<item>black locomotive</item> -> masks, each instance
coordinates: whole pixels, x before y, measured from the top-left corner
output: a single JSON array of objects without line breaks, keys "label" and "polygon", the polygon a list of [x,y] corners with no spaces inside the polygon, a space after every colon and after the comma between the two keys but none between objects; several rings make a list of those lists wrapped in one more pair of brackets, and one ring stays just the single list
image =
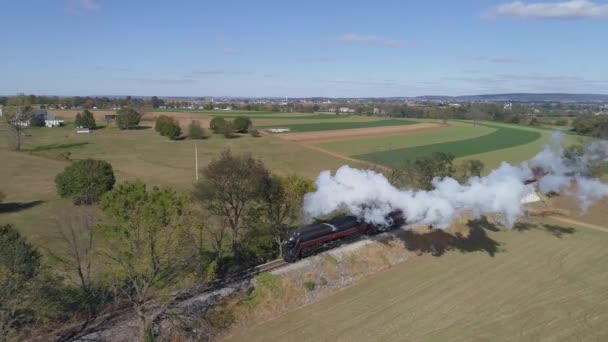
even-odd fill
[{"label": "black locomotive", "polygon": [[345,242],[352,241],[365,234],[370,235],[392,229],[405,223],[402,210],[394,211],[387,215],[387,220],[388,224],[384,226],[373,225],[366,222],[355,216],[341,216],[325,222],[310,224],[288,232],[285,245],[284,260],[288,262],[294,262],[323,250],[329,249]]}]

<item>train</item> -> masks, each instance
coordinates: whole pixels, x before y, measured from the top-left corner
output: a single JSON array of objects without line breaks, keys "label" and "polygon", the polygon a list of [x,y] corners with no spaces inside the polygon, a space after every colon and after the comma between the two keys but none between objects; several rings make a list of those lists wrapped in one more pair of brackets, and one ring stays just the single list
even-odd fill
[{"label": "train", "polygon": [[[402,210],[396,210],[386,215],[387,224],[383,225],[375,225],[364,221],[360,218],[352,215],[337,217],[328,221],[311,224],[292,230],[287,233],[283,257],[286,262],[292,263],[304,258],[339,245],[343,243],[352,241],[364,235],[371,235],[390,230],[406,224],[406,220]],[[532,178],[524,181],[525,185],[535,183],[548,173],[540,168],[532,168]]]},{"label": "train", "polygon": [[286,239],[283,258],[286,262],[292,263],[322,251],[339,245],[343,243],[352,241],[364,235],[372,235],[390,230],[405,224],[405,219],[402,210],[397,210],[386,215],[386,224],[382,225],[376,225],[366,222],[359,217],[350,215],[337,217],[328,221],[310,224],[288,232]]}]

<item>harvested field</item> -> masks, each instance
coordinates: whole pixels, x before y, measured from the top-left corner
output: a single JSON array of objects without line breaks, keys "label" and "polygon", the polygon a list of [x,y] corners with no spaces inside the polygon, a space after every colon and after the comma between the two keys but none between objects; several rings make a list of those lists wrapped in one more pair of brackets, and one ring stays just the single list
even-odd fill
[{"label": "harvested field", "polygon": [[359,128],[340,130],[321,131],[311,132],[291,133],[276,135],[281,138],[292,141],[312,144],[336,141],[350,140],[365,137],[396,135],[404,133],[410,133],[439,130],[448,126],[432,123],[420,123],[412,125],[398,126],[372,127],[366,128]]},{"label": "harvested field", "polygon": [[517,224],[512,231],[499,231],[483,230],[484,238],[436,257],[426,254],[408,260],[314,304],[293,310],[285,315],[229,337],[228,341],[279,341],[285,339],[299,341],[468,341],[473,340],[496,341],[546,341],[565,340],[598,341],[608,339],[608,329],[604,323],[608,318],[608,273],[604,272],[608,257],[605,246],[608,241],[608,233],[560,224],[529,223]]}]

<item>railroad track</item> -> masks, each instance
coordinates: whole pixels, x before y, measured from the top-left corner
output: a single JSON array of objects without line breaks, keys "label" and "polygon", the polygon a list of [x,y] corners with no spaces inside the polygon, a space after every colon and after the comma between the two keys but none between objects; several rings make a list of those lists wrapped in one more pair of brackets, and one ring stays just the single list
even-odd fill
[{"label": "railroad track", "polygon": [[[111,323],[122,321],[129,318],[127,316],[133,314],[133,309],[128,303],[124,302],[118,304],[112,311],[98,316],[92,321],[83,321],[74,323],[48,334],[41,335],[30,338],[28,341],[68,341],[80,338],[104,328],[113,324]],[[177,292],[173,294],[173,298],[170,304],[155,317],[157,318],[162,317],[164,312],[171,308],[179,306],[179,304],[191,298],[209,293],[253,277],[258,274],[275,270],[289,264],[280,258],[266,263],[255,266],[249,269],[229,275],[222,279],[183,291]],[[150,305],[151,307],[160,306],[157,302],[151,301],[145,305]]]}]

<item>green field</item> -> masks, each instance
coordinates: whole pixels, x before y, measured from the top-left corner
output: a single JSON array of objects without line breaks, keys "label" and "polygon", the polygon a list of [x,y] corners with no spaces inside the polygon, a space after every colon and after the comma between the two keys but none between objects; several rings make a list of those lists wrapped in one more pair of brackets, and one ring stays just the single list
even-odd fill
[{"label": "green field", "polygon": [[440,152],[449,153],[458,158],[507,148],[526,144],[536,140],[542,136],[540,132],[501,126],[486,125],[497,130],[492,133],[474,138],[418,146],[357,155],[353,155],[354,158],[385,165],[392,166],[399,165],[403,160],[412,159],[430,154],[434,152]]},{"label": "green field", "polygon": [[415,124],[415,121],[398,119],[392,119],[390,120],[380,120],[361,122],[325,122],[301,124],[273,125],[275,126],[262,126],[259,128],[288,128],[293,132],[310,132],[315,131],[338,130],[358,128],[383,127],[388,126],[408,125]]},{"label": "green field", "polygon": [[372,137],[319,144],[319,146],[325,149],[345,155],[350,156],[387,150],[399,149],[458,140],[474,138],[494,132],[497,129],[483,125],[474,125],[454,121],[450,122],[450,126],[441,130],[406,133],[401,135],[395,135]]},{"label": "green field", "polygon": [[497,245],[497,251],[493,256],[483,251],[467,252],[450,252],[440,257],[425,256],[412,257],[405,262],[311,305],[294,310],[280,317],[229,337],[228,341],[392,341],[607,341],[608,334],[608,274],[605,270],[608,259],[608,233],[568,227],[549,225],[545,226],[520,226],[522,231],[488,232],[487,249]]}]

